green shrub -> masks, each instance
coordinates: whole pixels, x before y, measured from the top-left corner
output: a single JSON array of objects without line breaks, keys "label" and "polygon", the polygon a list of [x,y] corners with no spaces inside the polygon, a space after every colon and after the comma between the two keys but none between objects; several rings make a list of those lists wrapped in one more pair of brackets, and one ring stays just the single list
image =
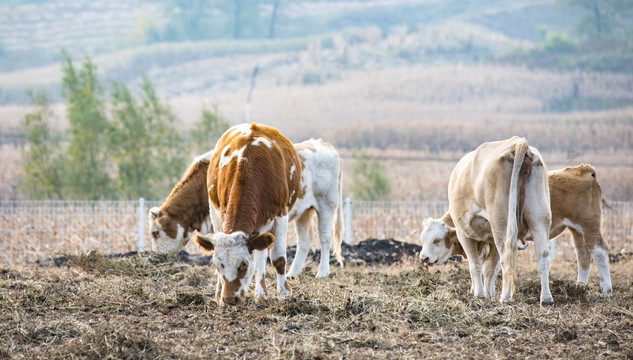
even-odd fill
[{"label": "green shrub", "polygon": [[545,52],[558,54],[559,53],[567,53],[573,51],[578,45],[577,41],[571,38],[565,34],[552,31],[548,31],[545,36],[545,38],[540,44],[541,49],[545,51]]}]

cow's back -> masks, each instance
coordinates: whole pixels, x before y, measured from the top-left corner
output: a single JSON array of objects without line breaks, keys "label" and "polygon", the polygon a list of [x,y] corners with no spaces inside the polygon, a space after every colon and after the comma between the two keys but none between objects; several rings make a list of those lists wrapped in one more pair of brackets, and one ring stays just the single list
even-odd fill
[{"label": "cow's back", "polygon": [[[462,215],[475,206],[488,211],[496,209],[507,213],[507,207],[515,147],[523,140],[515,136],[510,139],[484,143],[476,149],[462,157],[452,172],[449,182],[449,210],[454,220],[466,226],[465,222],[472,219],[462,219]],[[490,228],[481,228],[485,231]]]},{"label": "cow's back", "polygon": [[299,155],[302,166],[302,180],[299,196],[292,212],[293,215],[299,215],[311,207],[318,208],[319,203],[324,202],[328,202],[335,207],[337,206],[339,194],[338,190],[340,179],[340,159],[337,151],[329,144],[321,140],[311,139],[294,145]]},{"label": "cow's back", "polygon": [[214,207],[220,211],[222,232],[228,233],[242,231],[249,234],[276,217],[286,215],[295,203],[300,190],[301,166],[298,156],[291,142],[272,127],[256,124],[241,124],[226,132],[218,142],[209,167],[207,182],[210,200]]},{"label": "cow's back", "polygon": [[560,223],[567,219],[574,223],[581,224],[600,224],[602,197],[602,192],[599,184],[596,178],[596,171],[591,165],[585,164],[572,167],[567,167],[563,169],[552,171],[548,173],[548,181],[550,190],[550,194],[552,215],[552,225]]}]

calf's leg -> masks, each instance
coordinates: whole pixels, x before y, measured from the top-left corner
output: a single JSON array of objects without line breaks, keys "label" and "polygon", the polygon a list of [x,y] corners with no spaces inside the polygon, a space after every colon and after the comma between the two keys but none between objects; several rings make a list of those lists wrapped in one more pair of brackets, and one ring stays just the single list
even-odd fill
[{"label": "calf's leg", "polygon": [[279,298],[282,300],[290,296],[291,292],[286,281],[286,238],[288,226],[288,216],[282,216],[274,219],[273,232],[276,239],[271,251],[271,259],[277,273],[277,289],[279,294]]},{"label": "calf's leg", "polygon": [[312,232],[312,210],[308,210],[295,220],[294,224],[297,236],[297,244],[295,258],[288,272],[288,277],[294,277],[299,276],[302,271],[309,250],[313,235]]}]

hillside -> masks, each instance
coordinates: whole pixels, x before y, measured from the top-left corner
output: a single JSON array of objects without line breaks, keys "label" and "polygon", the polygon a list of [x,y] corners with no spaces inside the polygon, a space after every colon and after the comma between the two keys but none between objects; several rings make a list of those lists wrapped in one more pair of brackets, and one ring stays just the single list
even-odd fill
[{"label": "hillside", "polygon": [[[263,23],[272,6],[269,2],[260,2],[259,33],[241,40],[223,37],[223,30],[210,27],[209,38],[193,42],[187,40],[153,43],[147,39],[149,28],[168,25],[170,12],[166,1],[50,1],[0,6],[0,104],[28,104],[27,89],[46,89],[54,101],[59,101],[59,61],[62,48],[79,61],[87,54],[94,58],[107,84],[115,80],[133,86],[145,72],[158,84],[162,96],[207,95],[244,88],[244,83],[254,65],[259,65],[275,84],[310,84],[339,78],[349,70],[369,71],[423,63],[487,62],[519,46],[529,49],[539,26],[548,26],[554,29],[570,30],[571,15],[550,1],[522,1],[509,4],[504,1],[491,0],[483,2],[413,0],[401,1],[319,1],[281,2],[275,29],[275,39],[266,39]],[[518,29],[514,24],[514,18],[531,18]],[[209,16],[219,24],[226,20],[213,11]],[[323,68],[326,72],[314,75],[315,67]],[[535,19],[535,13],[547,15],[540,21]]]}]

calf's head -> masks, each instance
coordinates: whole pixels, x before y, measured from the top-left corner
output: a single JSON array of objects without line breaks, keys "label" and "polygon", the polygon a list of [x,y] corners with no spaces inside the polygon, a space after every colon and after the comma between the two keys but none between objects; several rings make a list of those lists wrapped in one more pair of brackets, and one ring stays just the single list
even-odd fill
[{"label": "calf's head", "polygon": [[208,235],[196,234],[193,240],[204,249],[204,251],[213,253],[213,264],[218,275],[218,285],[216,295],[216,300],[221,304],[234,305],[243,300],[246,294],[255,270],[253,255],[254,250],[264,250],[271,247],[276,239],[272,233],[262,233],[264,234],[253,233],[247,236],[242,232],[235,232],[231,234],[219,233]]},{"label": "calf's head", "polygon": [[182,225],[175,219],[167,213],[162,213],[158,207],[155,207],[150,210],[148,215],[149,219],[149,230],[152,240],[152,250],[161,254],[171,254],[176,253],[184,248],[188,241],[190,236]]},{"label": "calf's head", "polygon": [[446,262],[452,254],[454,245],[451,240],[455,235],[455,229],[449,227],[439,219],[426,218],[423,223],[423,229],[420,238],[422,245],[422,249],[419,256],[421,262],[432,264]]}]

